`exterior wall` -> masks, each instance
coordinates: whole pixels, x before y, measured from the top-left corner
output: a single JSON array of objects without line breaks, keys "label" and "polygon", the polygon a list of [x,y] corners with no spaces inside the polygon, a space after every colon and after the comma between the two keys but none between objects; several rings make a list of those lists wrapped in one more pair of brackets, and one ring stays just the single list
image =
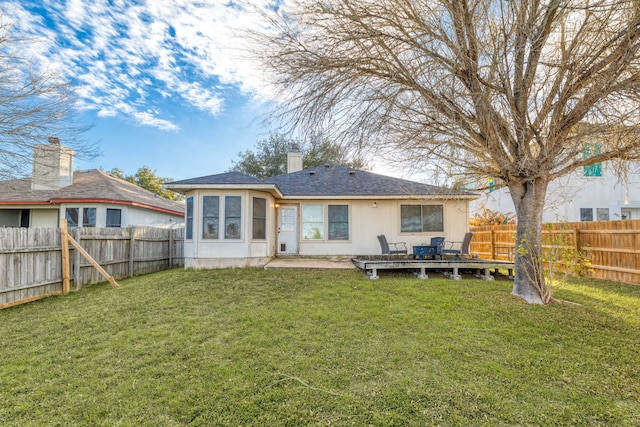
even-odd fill
[{"label": "exterior wall", "polygon": [[262,267],[268,263],[272,258],[241,257],[237,258],[220,257],[200,258],[189,258],[185,257],[185,268],[198,269],[208,269],[231,268],[258,267]]},{"label": "exterior wall", "polygon": [[20,227],[21,211],[29,211],[29,228],[42,227],[58,227],[58,209],[40,209],[27,206],[20,206],[7,209],[0,209],[0,227]]},{"label": "exterior wall", "polygon": [[30,212],[30,227],[58,227],[59,223],[59,209],[32,209]]},{"label": "exterior wall", "polygon": [[[96,208],[96,227],[106,227],[106,216],[107,208],[121,210],[121,227],[137,226],[169,227],[177,224],[181,224],[185,221],[182,216],[159,212],[149,210],[126,205],[110,204],[88,204],[78,203],[68,204],[64,203],[55,208],[35,208],[32,206],[26,206],[13,207],[10,209],[0,209],[0,226],[7,226],[16,227],[20,226],[20,209],[26,209],[30,211],[30,216],[29,227],[58,227],[59,223],[59,218],[65,218],[66,208],[79,208],[82,213],[82,208]],[[82,223],[82,218],[78,218],[81,225]]]},{"label": "exterior wall", "polygon": [[[627,183],[621,182],[614,174],[610,166],[605,163],[602,168],[602,176],[598,177],[594,176],[587,177],[579,170],[549,184],[543,217],[543,222],[557,222],[562,221],[577,222],[581,221],[581,209],[592,209],[593,221],[598,220],[598,209],[603,215],[608,209],[608,217],[601,220],[640,219],[640,173],[633,171],[629,173]],[[471,204],[471,212],[479,212],[483,202],[488,209],[504,213],[510,212],[515,214],[515,208],[508,189],[502,188],[486,194]]]},{"label": "exterior wall", "polygon": [[[310,241],[300,240],[299,254],[305,256],[342,256],[377,255],[382,252],[376,235],[384,234],[389,242],[405,242],[410,253],[413,246],[428,243],[432,237],[445,237],[446,242],[461,241],[468,230],[468,202],[464,200],[439,201],[435,200],[370,200],[353,200],[297,201],[301,204],[307,203],[338,204],[349,204],[349,221],[350,241],[328,241],[328,240],[318,241]],[[444,232],[406,233],[401,232],[400,219],[400,206],[413,204],[424,205],[443,205],[444,227]]]},{"label": "exterior wall", "polygon": [[[467,200],[375,200],[371,199],[355,200],[276,200],[267,193],[245,190],[194,190],[185,196],[193,198],[193,226],[191,239],[185,238],[185,268],[218,268],[262,266],[275,256],[278,235],[277,212],[276,202],[288,205],[298,205],[298,233],[299,249],[297,255],[306,256],[342,256],[377,255],[382,252],[376,235],[385,234],[389,242],[405,242],[411,254],[411,246],[428,243],[432,237],[445,237],[446,241],[461,241],[468,230],[469,217]],[[405,204],[414,205],[443,205],[444,231],[423,233],[401,233],[400,216],[400,207]],[[306,204],[321,204],[325,210],[323,240],[302,240],[302,211],[301,207]],[[349,239],[342,241],[329,241],[327,235],[328,223],[326,214],[328,205],[347,205],[349,210]],[[222,199],[226,196],[240,196],[242,200],[241,239],[224,239],[224,212]],[[220,196],[219,235],[217,239],[203,238],[203,210],[202,201],[204,196]],[[252,197],[259,197],[267,199],[266,238],[258,240],[252,239]]]},{"label": "exterior wall", "polygon": [[[67,208],[96,208],[96,227],[106,227],[107,215],[107,209],[121,209],[121,228],[132,226],[142,226],[167,227],[184,222],[184,218],[178,215],[174,215],[150,210],[127,205],[111,204],[88,204],[78,203],[68,204],[64,203],[60,205],[59,214],[61,219],[65,217],[65,213]],[[83,219],[79,218],[80,225]],[[57,222],[55,225],[48,226],[57,226]]]},{"label": "exterior wall", "polygon": [[[168,227],[184,223],[184,216],[176,215],[129,206],[127,209],[127,226],[141,226],[164,227]],[[105,212],[105,222],[106,220],[106,209]]]},{"label": "exterior wall", "polygon": [[[188,192],[187,197],[193,197],[193,239],[185,239],[185,268],[216,268],[261,266],[267,263],[275,254],[275,202],[272,196],[266,193],[245,190],[235,191],[198,191]],[[221,205],[220,216],[219,239],[209,239],[203,238],[203,222],[202,201],[204,196],[218,196],[222,199],[226,196],[241,196],[241,239],[224,239],[224,212]],[[253,215],[252,197],[266,198],[266,239],[252,239]]]}]

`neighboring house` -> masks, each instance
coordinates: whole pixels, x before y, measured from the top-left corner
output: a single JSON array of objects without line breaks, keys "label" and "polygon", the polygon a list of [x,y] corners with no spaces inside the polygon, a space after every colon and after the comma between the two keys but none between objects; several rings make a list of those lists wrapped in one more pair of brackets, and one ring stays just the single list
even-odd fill
[{"label": "neighboring house", "polygon": [[[571,222],[630,219],[640,219],[640,172],[637,164],[633,165],[625,180],[621,180],[616,174],[611,163],[605,162],[582,168],[549,184],[543,216],[543,222],[552,222],[567,221]],[[483,203],[486,208],[503,213],[515,213],[514,205],[508,189],[503,187],[487,192],[471,204],[471,213],[479,212]]]},{"label": "neighboring house", "polygon": [[477,196],[469,192],[453,190],[385,176],[339,166],[325,166],[300,170],[302,166],[301,153],[289,153],[288,168],[290,173],[262,180],[237,172],[232,172],[172,182],[164,185],[168,188],[186,195],[185,267],[205,268],[261,266],[277,255],[333,256],[379,255],[381,250],[376,235],[385,234],[389,242],[406,242],[409,252],[412,246],[429,242],[431,237],[442,236],[448,241],[461,241],[468,229],[469,218],[468,203]]},{"label": "neighboring house", "polygon": [[58,138],[50,138],[50,144],[34,146],[34,162],[32,178],[0,181],[0,227],[57,227],[61,218],[66,218],[71,227],[126,227],[131,225],[168,227],[184,222],[184,204],[161,197],[147,190],[98,170],[80,171],[73,172],[73,150],[60,145]]}]

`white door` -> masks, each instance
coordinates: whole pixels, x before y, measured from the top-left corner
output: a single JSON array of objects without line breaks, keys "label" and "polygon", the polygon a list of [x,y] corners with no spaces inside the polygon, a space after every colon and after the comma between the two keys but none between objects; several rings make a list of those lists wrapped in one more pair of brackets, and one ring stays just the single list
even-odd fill
[{"label": "white door", "polygon": [[278,209],[278,228],[277,251],[278,254],[298,254],[298,210],[297,206],[285,206],[281,205]]}]

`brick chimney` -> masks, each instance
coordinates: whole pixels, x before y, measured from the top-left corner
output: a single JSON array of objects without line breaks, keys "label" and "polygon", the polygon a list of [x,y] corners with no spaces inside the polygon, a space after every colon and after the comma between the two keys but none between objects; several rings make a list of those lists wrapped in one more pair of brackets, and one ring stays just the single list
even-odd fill
[{"label": "brick chimney", "polygon": [[302,152],[297,144],[292,144],[290,149],[287,154],[287,173],[297,172],[303,170],[303,163]]},{"label": "brick chimney", "polygon": [[74,153],[72,149],[60,145],[59,138],[51,136],[49,139],[49,144],[38,144],[34,146],[32,182],[31,186],[32,190],[56,190],[71,185],[73,180],[73,161]]}]

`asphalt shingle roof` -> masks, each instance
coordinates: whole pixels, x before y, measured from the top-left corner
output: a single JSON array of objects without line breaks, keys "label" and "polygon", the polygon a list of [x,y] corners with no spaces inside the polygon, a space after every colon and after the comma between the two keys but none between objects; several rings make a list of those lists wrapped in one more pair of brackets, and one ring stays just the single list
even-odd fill
[{"label": "asphalt shingle roof", "polygon": [[239,172],[232,172],[173,182],[167,186],[171,189],[174,184],[184,188],[191,185],[216,187],[216,185],[233,184],[275,184],[285,197],[339,197],[358,196],[363,197],[370,196],[374,197],[387,196],[429,196],[452,197],[456,196],[471,197],[476,195],[466,191],[455,190],[372,173],[341,166],[330,165],[311,168],[300,171],[268,178],[261,180]]},{"label": "asphalt shingle roof", "polygon": [[0,204],[56,203],[72,201],[76,202],[91,201],[106,201],[140,205],[159,210],[171,211],[183,215],[185,205],[159,196],[154,193],[121,179],[112,176],[99,170],[74,171],[72,185],[55,190],[31,190],[31,178],[4,181],[0,181]]},{"label": "asphalt shingle roof", "polygon": [[414,195],[431,196],[472,195],[471,194],[446,188],[372,173],[341,166],[330,165],[306,169],[298,172],[278,176],[264,180],[276,184],[285,196],[410,196]]},{"label": "asphalt shingle roof", "polygon": [[233,171],[225,173],[212,175],[189,179],[171,182],[170,184],[186,184],[190,185],[217,184],[217,185],[224,184],[260,184],[264,183],[262,180],[240,172]]}]

